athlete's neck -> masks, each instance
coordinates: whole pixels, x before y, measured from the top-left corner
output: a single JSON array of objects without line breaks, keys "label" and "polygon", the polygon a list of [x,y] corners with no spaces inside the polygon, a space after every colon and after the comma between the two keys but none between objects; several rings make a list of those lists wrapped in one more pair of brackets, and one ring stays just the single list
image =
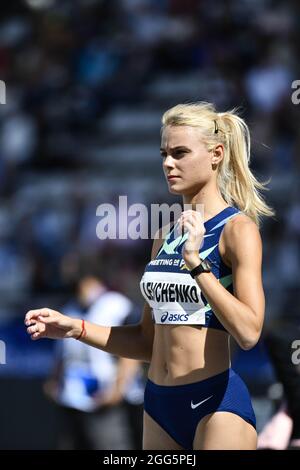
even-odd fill
[{"label": "athlete's neck", "polygon": [[201,189],[197,194],[185,195],[183,197],[183,204],[185,205],[187,204],[191,205],[193,210],[196,210],[196,205],[199,204],[203,205],[204,215],[204,222],[212,217],[213,217],[227,207],[228,205],[226,202],[218,192],[217,188],[210,188],[206,186]]}]

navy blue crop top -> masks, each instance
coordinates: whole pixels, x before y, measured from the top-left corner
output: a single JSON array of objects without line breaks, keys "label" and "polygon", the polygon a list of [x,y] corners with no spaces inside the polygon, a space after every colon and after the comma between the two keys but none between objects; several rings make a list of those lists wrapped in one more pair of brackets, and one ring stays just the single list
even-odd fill
[{"label": "navy blue crop top", "polygon": [[[226,331],[215,315],[196,282],[190,275],[181,254],[183,245],[187,238],[188,234],[176,237],[174,231],[175,225],[167,236],[155,259],[151,260],[146,266],[145,271],[140,283],[141,292],[151,308],[154,321],[159,324],[195,324]],[[218,245],[221,233],[227,221],[242,211],[235,207],[229,206],[203,224],[206,230],[203,244],[199,252],[200,258],[209,260],[212,266],[212,272],[219,281],[229,292],[233,294],[232,273],[230,268],[224,264],[221,258]]]}]

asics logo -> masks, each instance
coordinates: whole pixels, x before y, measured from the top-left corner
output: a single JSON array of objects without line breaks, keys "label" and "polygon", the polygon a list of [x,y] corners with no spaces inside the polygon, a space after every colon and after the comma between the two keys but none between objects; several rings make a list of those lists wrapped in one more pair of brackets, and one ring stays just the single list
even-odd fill
[{"label": "asics logo", "polygon": [[161,323],[165,323],[168,320],[169,323],[179,321],[184,322],[188,321],[189,314],[173,314],[166,311],[167,312],[163,312],[161,318]]},{"label": "asics logo", "polygon": [[198,403],[194,404],[192,400],[191,402],[191,408],[194,409],[196,408],[211,398],[212,398],[213,395],[212,395],[207,398],[203,400]]},{"label": "asics logo", "polygon": [[163,323],[167,320],[168,316],[168,312],[166,311],[165,313],[164,311],[161,317],[161,322]]}]

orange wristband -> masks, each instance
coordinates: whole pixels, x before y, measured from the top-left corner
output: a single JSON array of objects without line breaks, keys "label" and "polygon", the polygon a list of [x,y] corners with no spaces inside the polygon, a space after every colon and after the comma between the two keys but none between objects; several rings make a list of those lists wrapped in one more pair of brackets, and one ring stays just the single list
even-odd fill
[{"label": "orange wristband", "polygon": [[76,340],[80,340],[79,339],[86,336],[85,321],[86,320],[82,319],[82,326],[81,331],[79,335],[76,339]]}]

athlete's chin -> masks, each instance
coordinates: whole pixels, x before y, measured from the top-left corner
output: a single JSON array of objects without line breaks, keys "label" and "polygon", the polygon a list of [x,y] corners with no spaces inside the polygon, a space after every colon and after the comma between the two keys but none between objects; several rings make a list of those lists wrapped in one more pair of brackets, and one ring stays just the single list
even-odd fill
[{"label": "athlete's chin", "polygon": [[170,188],[169,186],[169,193],[173,194],[180,195],[182,194],[181,190],[177,189],[173,187]]},{"label": "athlete's chin", "polygon": [[179,184],[171,180],[172,181],[168,181],[168,189],[171,194],[181,194],[182,188]]},{"label": "athlete's chin", "polygon": [[168,187],[169,191],[172,194],[180,195],[184,195],[188,192],[187,188],[182,187],[174,185]]}]

